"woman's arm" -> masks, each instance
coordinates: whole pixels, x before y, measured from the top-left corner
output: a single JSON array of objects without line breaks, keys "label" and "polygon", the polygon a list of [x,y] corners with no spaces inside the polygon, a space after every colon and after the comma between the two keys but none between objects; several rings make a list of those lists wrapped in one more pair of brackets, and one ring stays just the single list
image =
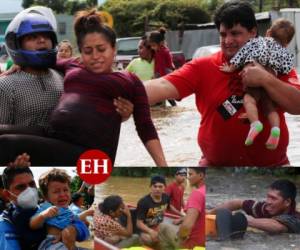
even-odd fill
[{"label": "woman's arm", "polygon": [[167,166],[163,151],[157,133],[156,129],[151,118],[150,108],[144,85],[136,76],[132,75],[132,78],[134,82],[135,91],[133,100],[134,110],[133,114],[136,127],[139,136],[155,163],[159,166]]},{"label": "woman's arm", "polygon": [[122,227],[121,228],[117,233],[120,237],[121,236],[130,237],[131,236],[133,232],[133,228],[131,214],[127,206],[125,206],[125,208],[123,212],[126,215],[127,219],[127,223],[126,228]]},{"label": "woman's arm", "polygon": [[145,146],[147,150],[151,156],[157,166],[166,167],[167,165],[167,164],[163,151],[160,141],[157,139],[152,139],[154,140],[150,140],[145,143]]}]

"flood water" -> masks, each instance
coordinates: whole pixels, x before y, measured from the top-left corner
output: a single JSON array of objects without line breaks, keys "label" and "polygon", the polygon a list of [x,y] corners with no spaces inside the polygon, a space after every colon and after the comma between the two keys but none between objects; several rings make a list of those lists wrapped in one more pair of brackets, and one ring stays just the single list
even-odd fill
[{"label": "flood water", "polygon": [[[150,177],[119,177],[111,176],[106,182],[96,186],[95,191],[95,205],[102,201],[106,197],[110,195],[118,195],[122,197],[125,203],[131,205],[136,206],[139,199],[146,195],[150,193]],[[189,191],[190,193],[190,188],[187,184],[187,186],[185,194],[185,198],[187,198]],[[173,178],[166,178],[167,183],[172,182]]]},{"label": "flood water", "polygon": [[[272,182],[279,178],[269,174],[261,175],[245,173],[238,169],[234,172],[229,172],[222,169],[209,169],[207,172],[206,187],[207,185],[206,202],[206,208],[212,208],[219,204],[232,199],[247,199],[264,200],[266,194],[267,188]],[[211,239],[207,240],[206,245],[208,250],[251,250],[256,249],[263,250],[267,249],[278,250],[300,250],[300,235],[292,234],[270,235],[258,230],[252,230],[247,232],[242,240],[226,241],[221,242]],[[298,211],[300,211],[300,197],[299,193],[300,187],[300,175],[296,177],[290,178],[296,185],[298,192],[298,196],[296,200]]]},{"label": "flood water", "polygon": [[[193,95],[177,103],[177,107],[170,107],[170,106],[152,109],[152,116],[160,138],[166,157],[167,161],[170,166],[196,166],[202,154],[197,143],[197,134],[200,121],[200,116],[197,112]],[[153,166],[154,163],[147,152],[137,135],[132,117],[131,117],[128,121],[123,123],[122,126],[119,146],[116,161],[116,166]],[[286,117],[290,133],[290,143],[288,149],[288,155],[292,166],[300,166],[300,136],[299,132],[300,128],[300,115],[291,115],[287,114]]]}]

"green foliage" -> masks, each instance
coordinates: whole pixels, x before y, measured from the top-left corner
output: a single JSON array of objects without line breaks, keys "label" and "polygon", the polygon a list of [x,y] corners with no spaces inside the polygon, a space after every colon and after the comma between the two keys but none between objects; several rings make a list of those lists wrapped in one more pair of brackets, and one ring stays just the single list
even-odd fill
[{"label": "green foliage", "polygon": [[29,7],[34,4],[34,0],[23,0],[22,5],[22,6],[24,9]]},{"label": "green foliage", "polygon": [[175,1],[171,0],[109,0],[101,7],[113,16],[115,25],[114,27],[119,37],[120,36],[130,36],[141,35],[155,26],[155,30],[161,26],[164,26],[169,29],[178,29],[183,25],[187,23],[203,23],[209,21],[209,16],[205,11],[201,9],[201,5],[199,0],[179,0]]},{"label": "green foliage", "polygon": [[71,193],[77,192],[77,189],[78,191],[81,186],[82,182],[82,181],[79,176],[75,176],[72,180],[71,185]]},{"label": "green foliage", "polygon": [[149,177],[156,174],[160,174],[166,176],[173,176],[175,173],[177,169],[178,168],[159,168],[153,167],[155,168],[145,167],[126,167],[128,168],[122,167],[116,167],[113,169],[112,176],[118,176],[137,177]]},{"label": "green foliage", "polygon": [[57,13],[62,13],[66,12],[66,1],[64,0],[35,0],[34,3],[36,5],[46,6],[50,8]]}]

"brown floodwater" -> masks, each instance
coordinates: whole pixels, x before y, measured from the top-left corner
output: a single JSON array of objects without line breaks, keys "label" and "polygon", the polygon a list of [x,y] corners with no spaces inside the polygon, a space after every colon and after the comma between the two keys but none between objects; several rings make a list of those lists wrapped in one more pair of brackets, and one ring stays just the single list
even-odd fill
[{"label": "brown floodwater", "polygon": [[[207,186],[206,199],[206,208],[212,208],[221,203],[233,199],[251,199],[264,200],[268,186],[275,180],[279,178],[270,173],[262,175],[247,173],[242,169],[236,169],[234,172],[222,169],[209,169],[207,173],[206,186]],[[264,250],[270,249],[275,250],[300,250],[300,234],[289,234],[271,235],[258,230],[252,230],[247,232],[242,240],[226,241],[220,242],[213,239],[208,239],[206,243],[207,245],[206,250],[251,250],[255,249]],[[300,211],[300,197],[299,193],[300,187],[300,175],[296,176],[288,176],[288,178],[295,183],[298,191],[298,196],[296,200],[298,211]]]},{"label": "brown floodwater", "polygon": [[[120,177],[112,176],[104,183],[96,185],[95,192],[95,205],[102,201],[106,197],[110,195],[118,195],[122,197],[125,203],[131,205],[136,206],[139,199],[146,195],[151,191],[149,186],[150,182],[150,177]],[[187,184],[186,186],[185,199],[190,192],[190,188]],[[172,182],[173,178],[167,178],[167,183]]]},{"label": "brown floodwater", "polygon": [[[158,132],[166,157],[167,161],[170,166],[196,166],[202,154],[197,143],[197,134],[200,121],[200,116],[196,109],[194,98],[193,95],[178,102],[176,107],[168,107],[152,108],[152,117]],[[115,165],[118,166],[153,166],[154,162],[150,157],[136,133],[135,127],[132,117],[127,121],[122,124],[120,139]],[[286,114],[286,118],[290,133],[290,143],[288,149],[288,155],[292,166],[300,166],[300,133],[298,132],[300,129],[300,115],[292,115]]]}]

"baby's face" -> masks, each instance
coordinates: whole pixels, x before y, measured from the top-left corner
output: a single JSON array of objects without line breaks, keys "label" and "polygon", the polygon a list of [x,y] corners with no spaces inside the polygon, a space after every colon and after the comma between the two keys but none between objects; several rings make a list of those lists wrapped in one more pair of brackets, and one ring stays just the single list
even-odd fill
[{"label": "baby's face", "polygon": [[56,181],[53,181],[49,183],[48,188],[48,195],[47,200],[55,206],[62,207],[68,207],[70,203],[71,199],[71,195],[70,188],[68,184],[69,183],[64,183]]}]

